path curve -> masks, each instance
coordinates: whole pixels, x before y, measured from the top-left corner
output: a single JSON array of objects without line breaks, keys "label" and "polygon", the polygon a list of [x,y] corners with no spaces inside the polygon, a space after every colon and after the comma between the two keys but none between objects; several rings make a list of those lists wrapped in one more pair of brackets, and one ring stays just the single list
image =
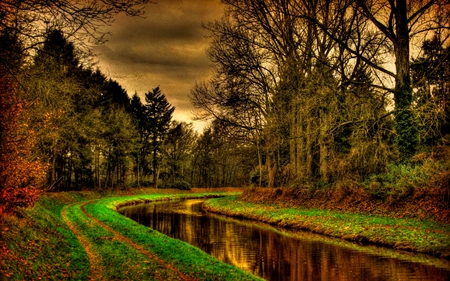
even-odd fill
[{"label": "path curve", "polygon": [[140,245],[116,231],[107,225],[90,214],[86,211],[85,206],[92,203],[94,200],[83,203],[80,207],[83,213],[89,218],[97,224],[114,234],[116,239],[120,241],[128,244],[149,258],[155,261],[164,267],[172,271],[177,274],[180,280],[189,281],[193,281],[198,280],[187,275],[176,268],[170,264],[162,260],[156,256]]}]

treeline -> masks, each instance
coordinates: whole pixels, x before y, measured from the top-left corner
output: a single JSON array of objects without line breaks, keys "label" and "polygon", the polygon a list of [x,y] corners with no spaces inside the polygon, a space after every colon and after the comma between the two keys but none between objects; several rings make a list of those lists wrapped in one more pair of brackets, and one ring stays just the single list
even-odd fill
[{"label": "treeline", "polygon": [[[54,190],[75,190],[85,188],[109,188],[129,186],[145,186],[190,188],[192,182],[197,186],[225,186],[232,182],[237,185],[245,182],[236,182],[235,175],[238,165],[232,171],[226,170],[228,161],[211,158],[211,150],[217,149],[226,154],[221,154],[224,159],[233,154],[231,146],[227,151],[223,150],[226,140],[222,140],[209,129],[200,139],[190,123],[172,120],[172,114],[175,110],[158,87],[146,93],[143,101],[136,93],[130,98],[126,91],[115,81],[107,78],[99,71],[83,65],[77,55],[75,46],[58,30],[50,30],[42,46],[32,58],[32,62],[22,69],[28,78],[21,80],[21,88],[17,89],[20,97],[27,106],[20,119],[33,135],[33,144],[30,148],[31,157],[46,165],[46,186]],[[215,169],[213,161],[224,169]],[[212,178],[211,174],[221,174]]]},{"label": "treeline", "polygon": [[240,186],[282,187],[311,187],[364,185],[380,195],[386,185],[398,183],[409,188],[411,184],[449,170],[450,97],[449,4],[445,1],[397,1],[309,0],[301,1],[255,0],[223,1],[227,8],[224,18],[204,25],[211,33],[212,42],[207,52],[214,68],[213,78],[193,86],[191,100],[198,109],[197,118],[213,120],[200,135],[194,130],[192,124],[171,119],[174,109],[158,86],[140,99],[137,93],[131,96],[117,83],[94,68],[84,42],[88,40],[103,41],[101,26],[110,22],[116,13],[142,14],[137,5],[148,2],[137,0],[103,2],[99,5],[73,5],[68,1],[38,3],[26,0],[1,2],[0,25],[1,134],[0,151],[0,211],[33,202],[43,187],[52,190],[70,190],[86,188],[111,188],[127,186],[173,187],[178,188]]},{"label": "treeline", "polygon": [[450,111],[449,16],[450,5],[444,1],[370,1],[336,0],[329,1],[225,0],[227,11],[223,19],[205,25],[210,32],[213,41],[208,51],[215,73],[212,79],[197,84],[191,92],[192,101],[199,109],[198,117],[215,119],[239,136],[258,161],[252,172],[254,182],[262,186],[332,186],[343,182],[349,186],[373,180],[378,174],[393,173],[395,169],[412,172],[427,159],[432,163],[448,156]]},{"label": "treeline", "polygon": [[[27,198],[35,191],[35,187],[44,186],[48,189],[58,191],[91,188],[110,188],[132,186],[174,187],[188,189],[193,185],[203,187],[216,186],[243,185],[247,183],[245,176],[240,169],[245,151],[227,144],[226,136],[221,136],[217,130],[208,129],[202,136],[198,136],[191,123],[173,120],[172,115],[175,109],[158,87],[146,93],[143,101],[136,92],[132,97],[115,81],[107,78],[101,72],[83,64],[74,44],[68,40],[60,30],[52,29],[45,35],[45,40],[28,62],[19,56],[15,63],[20,66],[20,72],[9,76],[5,68],[2,77],[8,80],[2,98],[9,92],[22,111],[14,110],[16,122],[12,128],[11,119],[6,120],[2,129],[6,130],[2,136],[2,143],[9,146],[24,144],[22,151],[17,151],[13,158],[2,160],[4,175],[4,192],[11,199],[13,193],[20,190],[30,192],[22,195]],[[16,157],[23,157],[38,166],[36,173],[22,168],[24,163],[14,163]],[[11,51],[21,43],[5,34],[1,38]],[[21,131],[20,139],[9,140],[6,136],[13,136]],[[2,100],[2,112],[8,110],[9,105]],[[3,150],[1,155],[8,156]]]}]

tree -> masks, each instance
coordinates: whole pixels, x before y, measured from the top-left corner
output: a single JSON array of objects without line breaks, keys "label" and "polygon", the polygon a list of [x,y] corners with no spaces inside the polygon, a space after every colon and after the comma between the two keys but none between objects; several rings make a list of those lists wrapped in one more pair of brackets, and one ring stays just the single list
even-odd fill
[{"label": "tree", "polygon": [[148,135],[145,128],[145,107],[142,102],[139,96],[136,93],[132,96],[130,104],[131,112],[134,122],[134,124],[138,131],[139,137],[138,147],[134,154],[135,164],[135,176],[138,187],[141,185],[141,176],[144,171],[142,166],[145,166],[146,160],[146,154],[147,154],[145,150],[147,147],[146,143],[148,143]]},{"label": "tree", "polygon": [[[79,47],[85,49],[86,54],[89,48],[87,43],[101,43],[105,41],[105,35],[108,33],[104,27],[110,25],[114,20],[115,15],[122,12],[131,16],[138,16],[143,14],[143,5],[149,2],[148,0],[95,0],[79,1],[75,2],[70,0],[55,1],[15,0],[2,0],[0,3],[0,31],[16,36],[23,44],[20,49],[8,49],[24,56],[29,56],[44,43],[47,31],[56,29],[61,31]],[[1,57],[0,62],[7,70],[12,69],[13,61],[8,57]]]},{"label": "tree", "polygon": [[193,153],[193,147],[197,138],[197,135],[194,130],[192,123],[188,123],[180,121],[172,121],[169,129],[167,133],[167,137],[164,146],[164,150],[167,156],[167,180],[174,184],[177,181],[187,181],[190,175],[191,166],[190,166]]},{"label": "tree", "polygon": [[[291,182],[332,181],[336,173],[334,166],[341,156],[341,152],[350,153],[349,139],[354,130],[361,128],[356,124],[380,117],[382,110],[373,115],[368,114],[361,118],[349,115],[350,110],[362,104],[350,96],[361,95],[365,82],[371,81],[364,61],[358,60],[335,41],[339,39],[350,44],[363,35],[367,20],[359,15],[341,12],[351,6],[352,1],[315,1],[241,0],[237,1],[226,1],[228,12],[223,20],[206,26],[212,33],[214,40],[208,52],[210,59],[214,64],[215,75],[210,82],[196,85],[191,94],[194,104],[202,109],[201,113],[247,131],[247,135],[253,137],[248,141],[254,143],[258,154],[260,181],[264,169],[268,177],[267,182],[269,186],[285,185]],[[358,42],[357,50],[371,57],[378,38]],[[311,23],[310,17],[326,23],[321,26]],[[378,94],[374,94],[373,100],[383,100]]]},{"label": "tree", "polygon": [[[5,212],[7,212],[19,206],[24,207],[31,205],[37,200],[39,194],[43,192],[42,188],[45,177],[46,164],[33,157],[32,150],[36,140],[36,135],[34,130],[29,125],[29,121],[24,113],[27,109],[29,105],[21,98],[19,93],[20,89],[17,82],[11,72],[11,70],[0,64],[0,171],[0,217]],[[16,68],[13,72],[19,71],[21,58],[14,53],[5,52],[5,49],[1,49],[0,53],[2,57],[16,58]],[[0,36],[1,44],[7,44],[11,47],[20,43],[11,38],[7,33]]]},{"label": "tree", "polygon": [[193,148],[192,169],[191,181],[194,186],[203,187],[218,187],[245,186],[249,184],[250,179],[250,175],[257,165],[257,161],[254,157],[255,153],[253,147],[249,145],[244,138],[240,138],[235,134],[235,127],[219,120],[214,120],[211,125],[205,129],[203,133],[197,140]]},{"label": "tree", "polygon": [[[312,15],[297,14],[298,16],[308,18],[313,24],[317,24],[321,29],[357,59],[363,61],[377,76],[384,75],[394,80],[394,88],[385,86],[382,80],[378,81],[380,85],[392,93],[395,106],[395,127],[397,134],[397,146],[405,162],[412,157],[416,151],[418,140],[418,131],[416,118],[412,109],[413,96],[410,73],[410,49],[412,40],[420,40],[427,37],[428,32],[439,29],[448,31],[449,22],[450,18],[448,12],[450,5],[447,1],[431,0],[427,1],[389,0],[358,0],[341,10],[341,14],[347,15],[360,14],[372,24],[366,28],[366,34],[370,35],[375,31],[371,38],[380,38],[377,43],[375,56],[359,52],[357,48],[363,40],[371,37],[361,37],[352,44],[331,35],[329,26],[323,21]],[[395,59],[395,72],[391,71],[384,60],[388,55]]]},{"label": "tree", "polygon": [[420,123],[420,139],[422,145],[432,146],[438,144],[447,137],[450,131],[450,47],[445,47],[438,33],[433,38],[425,41],[422,46],[422,54],[420,57],[413,59],[411,66],[413,87],[415,90],[415,109],[419,117]]},{"label": "tree", "polygon": [[[22,84],[34,90],[24,97],[34,106],[27,112],[37,133],[37,145],[35,151],[39,157],[52,165],[48,175],[48,185],[53,186],[58,184],[58,188],[70,188],[72,181],[72,173],[78,169],[75,159],[79,157],[89,158],[89,150],[84,149],[88,142],[86,128],[83,124],[84,118],[88,116],[91,108],[93,99],[89,101],[88,96],[83,90],[83,86],[79,79],[82,68],[76,55],[74,45],[66,39],[64,35],[59,30],[50,30],[44,43],[38,51],[33,60],[33,64],[28,69],[28,73],[32,78]],[[42,126],[41,120],[46,120],[46,126]]]},{"label": "tree", "polygon": [[[98,71],[83,67],[80,63],[73,44],[59,31],[50,31],[46,42],[39,50],[34,58],[34,64],[28,69],[33,78],[27,83],[29,87],[35,89],[34,93],[27,96],[29,102],[35,106],[28,112],[38,137],[37,145],[34,150],[37,155],[51,164],[48,176],[48,184],[59,189],[77,189],[87,187],[112,187],[125,184],[129,156],[136,148],[136,126],[132,121],[130,111],[130,101],[126,92],[118,83],[112,80],[108,80]],[[46,127],[40,126],[41,120],[46,120]]]},{"label": "tree", "polygon": [[103,186],[106,187],[124,186],[126,182],[126,177],[127,173],[130,169],[130,158],[138,148],[138,137],[137,128],[133,125],[132,117],[125,109],[116,104],[107,109],[103,109],[102,114],[103,128],[101,137],[104,145],[103,145],[101,153],[104,158],[103,166],[104,166],[105,175]]},{"label": "tree", "polygon": [[160,164],[163,152],[162,146],[167,136],[167,132],[169,128],[173,113],[175,109],[172,105],[170,105],[165,96],[161,91],[159,87],[158,87],[150,91],[145,94],[145,101],[144,105],[145,109],[144,114],[144,134],[146,135],[145,140],[149,141],[143,145],[148,146],[151,153],[151,164],[153,176],[153,184],[156,189],[160,171]]}]

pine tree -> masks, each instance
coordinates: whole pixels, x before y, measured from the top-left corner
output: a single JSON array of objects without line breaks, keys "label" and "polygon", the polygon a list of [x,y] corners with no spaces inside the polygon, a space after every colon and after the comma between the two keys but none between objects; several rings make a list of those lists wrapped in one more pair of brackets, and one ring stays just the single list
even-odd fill
[{"label": "pine tree", "polygon": [[156,189],[159,176],[159,170],[162,157],[162,144],[163,144],[168,132],[173,113],[175,109],[167,100],[165,96],[161,91],[159,87],[158,87],[145,94],[144,133],[148,138],[148,143],[144,144],[150,148],[147,150],[151,152],[151,164],[153,176],[153,184]]}]

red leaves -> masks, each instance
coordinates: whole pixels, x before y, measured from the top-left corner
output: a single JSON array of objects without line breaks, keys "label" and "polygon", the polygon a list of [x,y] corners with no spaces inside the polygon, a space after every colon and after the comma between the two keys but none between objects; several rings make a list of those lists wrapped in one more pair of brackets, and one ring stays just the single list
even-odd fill
[{"label": "red leaves", "polygon": [[0,215],[4,212],[12,209],[17,206],[27,206],[36,201],[41,191],[39,189],[45,177],[46,165],[35,159],[32,160],[32,149],[35,142],[35,135],[33,131],[29,129],[23,117],[26,107],[25,102],[21,101],[17,94],[17,85],[12,77],[0,66],[0,111],[2,114],[0,116]]}]

